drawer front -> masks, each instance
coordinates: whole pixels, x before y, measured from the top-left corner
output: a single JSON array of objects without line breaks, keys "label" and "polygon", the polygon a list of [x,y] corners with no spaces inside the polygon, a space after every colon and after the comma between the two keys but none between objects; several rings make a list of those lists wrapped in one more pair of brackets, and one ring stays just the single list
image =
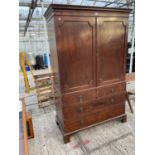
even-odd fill
[{"label": "drawer front", "polygon": [[96,107],[97,108],[101,108],[105,106],[109,105],[113,104],[111,105],[117,104],[121,102],[125,102],[126,98],[125,93],[120,93],[122,94],[112,95],[114,96],[110,96],[103,98],[105,97],[101,98],[97,98],[96,101],[95,100],[93,107],[94,105],[94,109]]},{"label": "drawer front", "polygon": [[92,89],[94,90],[90,90],[82,91],[78,92],[65,95],[63,95],[62,100],[64,105],[65,105],[69,106],[73,104],[79,104],[77,105],[82,104],[85,102],[93,100],[96,98],[96,89]]},{"label": "drawer front", "polygon": [[119,104],[111,105],[107,108],[104,110],[100,112],[99,113],[99,121],[103,121],[107,119],[109,119],[115,117],[116,117],[125,113],[125,103],[117,103]]},{"label": "drawer front", "polygon": [[91,101],[86,102],[81,105],[79,104],[73,104],[69,106],[64,105],[63,108],[64,119],[67,120],[72,120],[84,117],[86,115],[90,114],[94,112],[98,112],[99,111],[108,109],[110,105],[114,105],[120,103],[125,102],[125,94],[119,94],[117,95],[104,98],[102,98]]},{"label": "drawer front", "polygon": [[108,86],[104,86],[97,89],[97,97],[105,97],[111,95],[113,95],[119,93],[127,91],[126,90],[126,84],[124,83],[120,83],[116,84]]},{"label": "drawer front", "polygon": [[95,110],[88,113],[86,113],[82,116],[81,114],[81,118],[76,118],[72,120],[68,120],[66,121],[65,119],[64,124],[64,131],[66,132],[70,132],[86,127],[94,124],[97,123],[104,121],[108,119],[110,119],[114,117],[116,117],[125,113],[125,103],[118,103],[116,104],[107,104],[103,107],[105,108],[100,108],[100,110],[98,112],[96,111]]},{"label": "drawer front", "polygon": [[84,109],[83,110],[83,106],[79,106],[77,103],[75,106],[66,107],[68,106],[65,107],[64,105],[63,112],[65,121],[66,120],[72,120],[80,118],[83,113]]},{"label": "drawer front", "polygon": [[90,114],[88,113],[92,113],[93,110],[94,100],[93,101],[89,101],[84,103],[80,105],[79,103],[77,104],[73,104],[69,106],[64,105],[63,108],[64,119],[67,120],[72,120],[76,119],[81,118],[85,115]]},{"label": "drawer front", "polygon": [[64,124],[64,131],[67,132],[71,132],[79,129],[83,127],[84,127],[84,123],[83,119],[79,120],[75,119],[77,120],[71,121],[65,121]]},{"label": "drawer front", "polygon": [[83,120],[84,118],[84,123],[85,127],[92,125],[96,123],[98,123],[104,121],[108,119],[113,119],[111,118],[116,117],[125,113],[125,104],[123,103],[117,103],[119,104],[112,105],[108,105],[104,107],[104,108],[97,112],[94,113],[96,114],[89,114],[89,115],[84,117]]},{"label": "drawer front", "polygon": [[86,127],[94,124],[99,122],[99,114],[97,113],[93,113],[91,114],[90,114],[84,117],[84,122]]}]

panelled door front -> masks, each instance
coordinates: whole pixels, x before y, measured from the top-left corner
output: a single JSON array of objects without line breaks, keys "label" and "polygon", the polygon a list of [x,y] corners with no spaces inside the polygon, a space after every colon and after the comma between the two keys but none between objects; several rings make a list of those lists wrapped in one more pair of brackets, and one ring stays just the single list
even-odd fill
[{"label": "panelled door front", "polygon": [[97,20],[97,68],[97,82],[99,86],[108,82],[115,82],[124,79],[125,71],[125,61],[126,41],[127,35],[126,37],[127,25],[127,20],[122,18],[114,17],[98,17]]},{"label": "panelled door front", "polygon": [[59,16],[61,17],[56,17],[56,26],[58,34],[57,38],[58,44],[59,42],[58,51],[58,56],[60,64],[60,79],[62,87],[62,90],[65,92],[78,90],[95,86],[95,54],[95,18],[93,17],[81,17],[63,16]]}]

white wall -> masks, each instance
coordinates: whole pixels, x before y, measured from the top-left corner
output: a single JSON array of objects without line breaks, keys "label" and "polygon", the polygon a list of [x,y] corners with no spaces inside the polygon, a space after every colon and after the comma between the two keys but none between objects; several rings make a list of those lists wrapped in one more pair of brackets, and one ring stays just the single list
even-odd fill
[{"label": "white wall", "polygon": [[34,34],[32,34],[31,33],[27,34],[25,37],[22,35],[20,35],[19,40],[19,51],[29,52],[33,52],[36,55],[45,53],[49,53],[49,48],[47,34],[40,34],[40,35],[32,33]]}]

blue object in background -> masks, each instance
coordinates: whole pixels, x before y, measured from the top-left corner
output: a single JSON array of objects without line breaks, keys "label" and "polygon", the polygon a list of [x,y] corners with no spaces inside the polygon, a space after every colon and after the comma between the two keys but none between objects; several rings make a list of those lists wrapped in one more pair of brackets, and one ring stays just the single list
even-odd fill
[{"label": "blue object in background", "polygon": [[49,58],[48,54],[45,53],[44,56],[44,63],[47,68],[49,64]]},{"label": "blue object in background", "polygon": [[49,59],[49,67],[52,63],[51,58],[50,60],[51,55],[50,54],[48,55]]},{"label": "blue object in background", "polygon": [[29,66],[26,66],[26,71],[30,71],[30,70]]}]

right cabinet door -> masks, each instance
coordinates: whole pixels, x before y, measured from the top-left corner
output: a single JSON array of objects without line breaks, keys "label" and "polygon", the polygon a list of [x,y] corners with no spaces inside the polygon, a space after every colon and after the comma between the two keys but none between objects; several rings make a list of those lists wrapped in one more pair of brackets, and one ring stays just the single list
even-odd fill
[{"label": "right cabinet door", "polygon": [[97,20],[97,83],[98,85],[102,85],[109,82],[114,82],[119,81],[124,79],[125,75],[125,59],[126,53],[127,33],[127,19],[111,17],[98,17]]}]

